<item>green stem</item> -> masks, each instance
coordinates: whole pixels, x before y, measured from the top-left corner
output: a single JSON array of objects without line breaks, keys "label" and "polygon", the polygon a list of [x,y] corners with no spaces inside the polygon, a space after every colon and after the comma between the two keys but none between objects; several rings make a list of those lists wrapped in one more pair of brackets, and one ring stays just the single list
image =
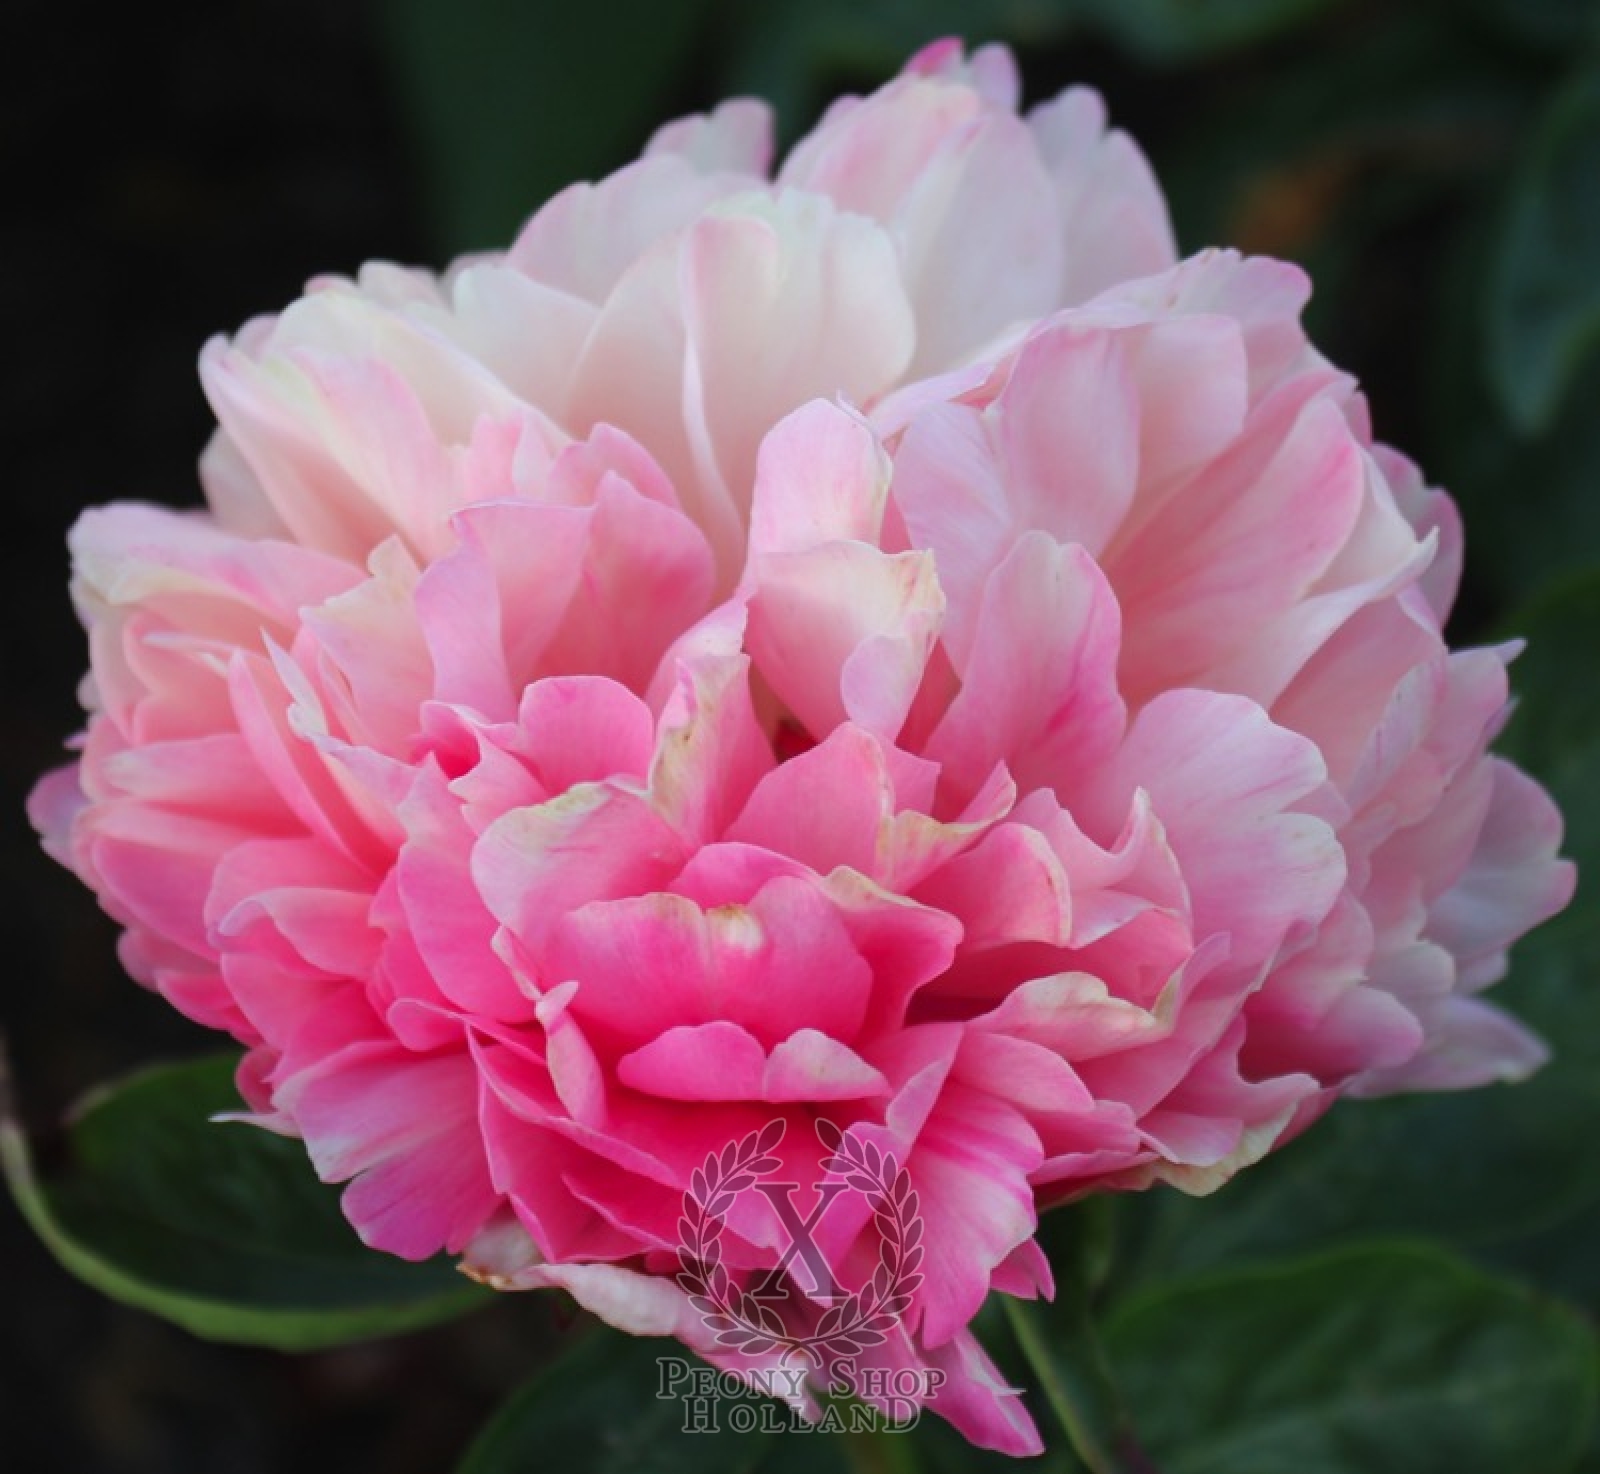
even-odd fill
[{"label": "green stem", "polygon": [[1117,1391],[1089,1311],[1087,1297],[1080,1282],[1060,1284],[1055,1308],[1048,1312],[1040,1304],[1001,1297],[1014,1335],[1072,1447],[1091,1474],[1159,1474],[1155,1466],[1137,1443],[1130,1420]]}]

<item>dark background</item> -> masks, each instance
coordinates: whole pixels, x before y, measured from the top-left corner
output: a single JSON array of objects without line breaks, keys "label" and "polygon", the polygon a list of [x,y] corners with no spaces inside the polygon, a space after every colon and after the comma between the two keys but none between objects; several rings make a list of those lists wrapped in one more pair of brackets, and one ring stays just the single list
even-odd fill
[{"label": "dark background", "polygon": [[[0,238],[0,425],[8,518],[0,549],[4,618],[3,974],[1,1010],[25,1117],[43,1132],[83,1088],[147,1059],[209,1049],[213,1041],[124,978],[114,956],[115,933],[86,892],[39,853],[20,807],[35,774],[62,759],[61,743],[79,721],[74,693],[85,653],[66,595],[64,533],[81,506],[122,497],[190,505],[199,497],[193,466],[210,420],[193,368],[203,339],[289,301],[309,275],[381,254],[422,261],[430,253],[415,165],[369,20],[360,8],[305,0],[165,6],[13,5],[0,90],[0,175],[6,187]],[[373,1468],[421,1474],[442,1469],[518,1373],[521,1350],[506,1318],[305,1359],[202,1343],[152,1317],[108,1303],[57,1267],[7,1202],[0,1211],[0,1466],[17,1474],[170,1474]]]},{"label": "dark background", "polygon": [[[114,931],[79,884],[42,857],[22,814],[23,797],[80,719],[74,691],[86,658],[66,594],[65,531],[82,506],[127,497],[190,505],[199,498],[193,467],[210,425],[193,366],[204,339],[287,303],[313,273],[350,270],[372,256],[440,265],[455,250],[499,245],[552,187],[623,163],[664,118],[746,89],[777,98],[790,138],[829,94],[876,85],[917,45],[947,31],[1017,44],[1031,101],[1075,80],[1098,85],[1169,187],[1184,249],[1220,242],[1302,259],[1319,281],[1312,331],[1373,393],[1379,435],[1405,447],[1466,503],[1472,561],[1457,641],[1507,629],[1600,556],[1600,432],[1594,422],[1596,296],[1570,270],[1600,267],[1598,207],[1562,183],[1576,166],[1560,148],[1561,107],[1594,81],[1594,7],[1504,0],[1402,4],[1291,0],[788,4],[743,6],[724,0],[583,7],[404,0],[386,7],[279,0],[117,7],[12,2],[0,51],[0,476],[7,511],[0,546],[4,681],[0,1011],[22,1115],[41,1137],[82,1089],[146,1059],[197,1052],[213,1042],[126,980],[114,962]],[[80,1287],[52,1262],[8,1203],[0,1208],[0,1457],[6,1470],[122,1474],[379,1467],[397,1474],[445,1469],[481,1419],[559,1334],[548,1305],[521,1302],[440,1331],[302,1359],[206,1344]],[[1574,645],[1594,681],[1592,628]],[[1578,158],[1600,164],[1600,146],[1583,134]]]}]

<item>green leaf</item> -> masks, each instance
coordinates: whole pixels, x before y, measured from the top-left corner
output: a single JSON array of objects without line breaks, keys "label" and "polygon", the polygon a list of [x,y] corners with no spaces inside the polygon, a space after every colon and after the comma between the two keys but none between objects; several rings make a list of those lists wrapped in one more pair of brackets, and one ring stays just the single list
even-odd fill
[{"label": "green leaf", "polygon": [[301,1350],[396,1333],[452,1317],[486,1302],[491,1294],[463,1282],[446,1260],[415,1265],[364,1247],[339,1211],[337,1190],[316,1181],[302,1145],[243,1122],[214,1122],[213,1115],[242,1108],[232,1084],[234,1058],[215,1057],[157,1067],[96,1093],[79,1108],[67,1129],[63,1160],[41,1171],[17,1122],[8,1112],[0,1120],[0,1160],[14,1198],[36,1232],[67,1270],[115,1299],[164,1317],[205,1338]]},{"label": "green leaf", "polygon": [[1596,1393],[1596,1350],[1592,1334],[1578,1314],[1420,1246],[1359,1249],[1271,1269],[1252,1269],[1173,1286],[1128,1304],[1107,1328],[1110,1354],[1142,1437],[1163,1474],[1544,1474],[1572,1469],[1588,1434]]},{"label": "green leaf", "polygon": [[1514,422],[1527,432],[1548,428],[1576,372],[1600,339],[1600,188],[1600,69],[1582,73],[1553,97],[1533,133],[1514,180],[1506,218],[1489,283],[1486,345],[1489,379]]},{"label": "green leaf", "polygon": [[[748,1393],[697,1399],[714,1370],[673,1341],[632,1337],[597,1326],[563,1357],[514,1395],[485,1429],[457,1469],[457,1474],[525,1474],[534,1469],[557,1469],[572,1474],[766,1474],[842,1474],[853,1467],[846,1450],[863,1449],[866,1433],[790,1432],[791,1416],[780,1403]],[[884,1432],[887,1470],[899,1467],[893,1451],[908,1435]],[[735,1431],[748,1418],[756,1427]]]},{"label": "green leaf", "polygon": [[446,253],[504,245],[522,219],[559,188],[618,168],[638,153],[656,126],[684,108],[675,96],[708,14],[709,0],[610,0],[604,4],[540,6],[513,0],[397,0],[376,10],[419,147]]}]

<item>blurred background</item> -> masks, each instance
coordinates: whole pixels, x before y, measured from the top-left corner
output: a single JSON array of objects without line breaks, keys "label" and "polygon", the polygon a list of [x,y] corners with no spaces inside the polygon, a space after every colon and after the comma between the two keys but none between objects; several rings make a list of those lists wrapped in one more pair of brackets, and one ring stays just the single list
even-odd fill
[{"label": "blurred background", "polygon": [[[201,342],[290,301],[307,277],[381,257],[436,266],[461,250],[499,247],[549,192],[625,163],[660,121],[743,91],[773,99],[790,142],[834,93],[875,87],[916,47],[944,33],[1014,46],[1031,102],[1078,81],[1096,86],[1151,159],[1168,192],[1183,250],[1221,243],[1298,260],[1314,273],[1313,337],[1369,389],[1379,436],[1403,448],[1464,504],[1469,574],[1453,641],[1532,633],[1536,645],[1514,675],[1526,699],[1509,738],[1572,816],[1571,854],[1600,862],[1593,775],[1600,766],[1600,7],[1589,0],[607,0],[580,6],[493,0],[393,0],[389,5],[246,0],[140,7],[11,0],[0,80],[0,444],[8,521],[0,545],[4,678],[0,1012],[23,1116],[45,1143],[63,1108],[87,1087],[144,1060],[204,1051],[213,1042],[124,979],[114,960],[114,931],[78,884],[39,853],[21,803],[80,719],[74,691],[86,659],[66,595],[65,531],[82,506],[122,497],[191,505],[209,418],[193,369]],[[548,1304],[512,1304],[451,1328],[304,1359],[207,1345],[79,1287],[37,1245],[8,1201],[0,1205],[0,1464],[21,1474],[225,1474],[354,1467],[408,1474],[446,1469],[475,1426],[561,1332]],[[1582,1177],[1600,1130],[1600,1025],[1588,963],[1596,936],[1588,888],[1551,939],[1534,944],[1508,993],[1565,1051],[1515,1128],[1547,1145],[1537,1170],[1571,1177],[1564,1216],[1487,1255],[1596,1304],[1600,1184]],[[1414,1138],[1406,1116],[1372,1117]]]}]

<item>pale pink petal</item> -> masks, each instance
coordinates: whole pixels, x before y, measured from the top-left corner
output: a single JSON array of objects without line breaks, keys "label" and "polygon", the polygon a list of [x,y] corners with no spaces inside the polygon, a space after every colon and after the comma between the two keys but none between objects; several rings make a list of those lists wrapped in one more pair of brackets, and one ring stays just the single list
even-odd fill
[{"label": "pale pink petal", "polygon": [[337,680],[326,683],[330,698],[338,697],[347,720],[341,725],[356,742],[385,751],[405,751],[417,730],[419,707],[432,695],[434,669],[416,612],[417,568],[396,542],[381,543],[369,560],[370,577],[347,592],[303,612],[303,627],[310,632],[322,657],[337,673]]},{"label": "pale pink petal", "polygon": [[1062,267],[1061,220],[1032,136],[1010,109],[998,107],[947,74],[923,73],[923,80],[905,79],[818,129],[794,149],[779,174],[779,183],[829,195],[844,208],[870,215],[888,228],[901,248],[907,287],[919,328],[913,376],[955,363],[1012,324],[1036,317],[1055,306]]},{"label": "pale pink petal", "polygon": [[565,615],[580,576],[593,515],[584,509],[507,502],[482,504],[461,511],[453,521],[460,546],[427,569],[416,591],[416,610],[435,671],[434,698],[464,704],[503,720],[514,710],[521,683],[538,668],[538,659]]},{"label": "pale pink petal", "polygon": [[756,99],[738,98],[724,102],[708,114],[690,116],[662,126],[652,135],[643,152],[646,158],[669,154],[682,157],[703,175],[728,171],[763,177],[769,168],[773,151],[773,120],[770,108]]},{"label": "pale pink petal", "polygon": [[910,710],[940,625],[944,604],[932,556],[925,552],[890,554],[860,542],[832,542],[803,553],[765,555],[750,568],[749,646],[777,696],[806,730],[821,735],[844,721],[854,721],[889,740],[897,736]]},{"label": "pale pink petal", "polygon": [[[669,643],[708,609],[715,573],[707,540],[681,512],[642,494],[619,476],[610,475],[598,487],[586,552],[580,568],[582,599],[572,604],[542,655],[541,665],[551,673],[585,673],[609,676],[638,690],[647,685]],[[531,581],[526,572],[518,582]]]},{"label": "pale pink petal", "polygon": [[1545,1064],[1550,1056],[1549,1047],[1523,1025],[1504,1012],[1478,998],[1454,997],[1427,1011],[1428,1038],[1423,1048],[1407,1063],[1365,1073],[1347,1088],[1347,1094],[1358,1097],[1374,1097],[1400,1092],[1474,1089],[1490,1083],[1522,1081]]},{"label": "pale pink petal", "polygon": [[734,555],[743,538],[738,509],[719,479],[707,476],[692,442],[684,406],[688,347],[680,288],[680,262],[685,242],[676,234],[660,240],[628,265],[603,302],[576,361],[569,365],[565,399],[556,416],[573,434],[586,434],[603,424],[617,427],[642,444],[670,478],[682,504],[727,567],[724,581],[731,586]]},{"label": "pale pink petal", "polygon": [[1491,758],[1492,797],[1466,873],[1429,908],[1428,935],[1453,953],[1463,965],[1503,951],[1513,939],[1564,908],[1572,897],[1577,877],[1572,863],[1555,859],[1562,840],[1562,817],[1542,787],[1507,762]]},{"label": "pale pink petal", "polygon": [[1427,486],[1419,469],[1412,462],[1389,447],[1381,445],[1373,447],[1373,456],[1392,490],[1399,507],[1423,541],[1431,532],[1438,535],[1433,561],[1417,583],[1437,621],[1443,623],[1454,604],[1462,572],[1463,533],[1460,515],[1449,494]]},{"label": "pale pink petal", "polygon": [[1240,661],[1245,644],[1307,595],[1330,566],[1355,527],[1365,492],[1364,458],[1333,403],[1315,400],[1290,424],[1265,465],[1261,449],[1273,439],[1263,431],[1241,441],[1238,453],[1223,457],[1107,559],[1107,572],[1123,606],[1128,633],[1123,680],[1131,699],[1201,679],[1229,659]]},{"label": "pale pink petal", "polygon": [[1322,1081],[1339,1082],[1374,1067],[1400,1065],[1417,1054],[1425,1035],[1414,1013],[1383,987],[1372,986],[1364,975],[1374,946],[1373,928],[1366,912],[1353,898],[1343,897],[1320,929],[1316,942],[1275,969],[1245,1006],[1250,1028],[1240,1056],[1247,1075],[1259,1079],[1296,1070],[1309,1072]]},{"label": "pale pink petal", "polygon": [[1036,1042],[1069,1060],[1083,1060],[1119,1051],[1142,1040],[1160,1036],[1166,1030],[1144,1009],[1113,996],[1102,980],[1086,974],[1061,974],[1029,981],[1012,990],[995,1008],[975,1021],[977,1028]]},{"label": "pale pink petal", "polygon": [[819,1030],[804,1027],[777,1044],[772,1051],[762,1081],[762,1098],[774,1101],[850,1100],[887,1094],[888,1083],[884,1076],[853,1050]]},{"label": "pale pink petal", "polygon": [[[993,43],[981,46],[968,57],[959,38],[946,37],[929,44],[909,58],[903,69],[905,75],[935,77],[959,81],[970,86],[984,99],[995,107],[1015,112],[1020,94],[1020,75],[1014,57],[1006,46]],[[884,91],[892,91],[896,84],[892,83]]]},{"label": "pale pink petal", "polygon": [[[1332,826],[1317,813],[1325,801],[1325,771],[1319,754],[1309,742],[1273,725],[1261,710],[1240,698],[1199,691],[1177,691],[1160,696],[1138,715],[1114,763],[1122,785],[1145,787],[1189,881],[1197,930],[1225,932],[1231,937],[1235,964],[1269,959],[1295,925],[1317,923],[1328,913],[1345,878],[1344,858]],[[1261,896],[1257,881],[1265,873],[1274,877],[1270,898]]]},{"label": "pale pink petal", "polygon": [[939,585],[948,600],[940,632],[943,649],[960,670],[968,667],[984,590],[991,574],[1011,549],[1018,525],[986,416],[964,405],[939,403],[913,416],[898,442],[894,463],[894,503],[912,544],[933,551]]},{"label": "pale pink petal", "polygon": [[[888,829],[896,809],[894,789],[880,742],[865,730],[849,724],[836,727],[818,746],[774,768],[757,785],[743,811],[726,832],[729,841],[749,843],[791,857],[824,874],[843,864],[875,877],[883,867]],[[829,796],[826,804],[815,801],[818,793]]]},{"label": "pale pink petal", "polygon": [[220,421],[295,540],[357,562],[386,537],[396,532],[419,554],[437,553],[446,545],[444,518],[461,502],[452,448],[469,440],[477,418],[511,412],[517,403],[496,377],[422,326],[375,310],[350,291],[338,290],[307,297],[275,325],[271,339],[253,354],[245,347],[213,341],[202,356],[202,380]]},{"label": "pale pink petal", "polygon": [[1061,216],[1067,227],[1063,273],[1058,300],[1065,304],[1082,302],[1115,283],[1161,271],[1172,265],[1177,255],[1165,202],[1147,163],[1137,146],[1120,130],[1105,131],[1105,105],[1092,89],[1074,88],[1031,112],[1028,120],[1052,176]]},{"label": "pale pink petal", "polygon": [[89,801],[82,788],[83,771],[78,762],[49,771],[36,782],[27,799],[27,815],[47,854],[65,867],[72,868],[77,862],[74,854],[73,834],[77,817],[84,812]]},{"label": "pale pink petal", "polygon": [[[565,402],[569,371],[582,349],[598,313],[594,303],[557,285],[537,280],[510,266],[492,260],[469,265],[452,279],[448,314],[441,308],[436,317],[453,338],[489,368],[512,395],[549,415],[558,415]],[[528,351],[536,343],[539,352]]]},{"label": "pale pink petal", "polygon": [[1082,331],[1065,319],[1031,338],[1017,358],[1009,381],[990,411],[991,430],[1006,471],[1006,487],[1017,532],[1039,528],[1062,542],[1080,544],[1092,555],[1099,557],[1129,510],[1140,473],[1141,403],[1124,334],[1103,331]]},{"label": "pale pink petal", "polygon": [[773,198],[747,196],[702,218],[687,234],[682,260],[683,307],[688,345],[687,401],[697,420],[690,426],[705,473],[717,477],[734,507],[749,507],[760,439],[786,412],[819,395],[865,403],[888,387],[906,368],[916,333],[891,244],[876,225],[813,196],[786,189]]},{"label": "pale pink petal", "polygon": [[206,502],[219,527],[240,537],[283,539],[289,538],[288,530],[237,447],[220,427],[212,435],[200,457],[197,468]]},{"label": "pale pink petal", "polygon": [[688,225],[719,197],[747,186],[749,181],[699,170],[676,150],[635,162],[596,184],[576,183],[556,195],[529,220],[506,256],[507,265],[537,282],[593,304],[602,304],[614,293],[630,266],[661,240]]},{"label": "pale pink petal", "polygon": [[516,751],[531,766],[546,792],[557,793],[581,784],[622,776],[643,779],[654,750],[654,722],[647,706],[621,684],[601,676],[576,675],[538,680],[525,687],[518,710]]}]

